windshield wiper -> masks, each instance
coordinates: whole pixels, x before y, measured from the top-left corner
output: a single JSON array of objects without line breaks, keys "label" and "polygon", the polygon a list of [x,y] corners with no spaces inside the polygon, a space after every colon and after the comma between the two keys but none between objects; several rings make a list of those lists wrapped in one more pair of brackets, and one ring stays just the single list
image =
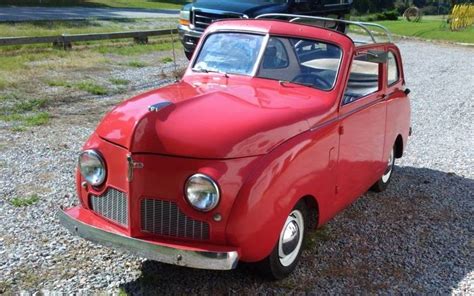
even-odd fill
[{"label": "windshield wiper", "polygon": [[309,87],[314,88],[314,85],[310,83],[299,82],[291,81],[287,81],[281,80],[279,81],[280,85],[285,86],[286,86],[285,84],[289,83],[305,86]]},{"label": "windshield wiper", "polygon": [[213,70],[202,68],[194,68],[191,70],[201,73],[217,73],[222,74],[227,78],[229,77],[227,73],[223,71]]}]

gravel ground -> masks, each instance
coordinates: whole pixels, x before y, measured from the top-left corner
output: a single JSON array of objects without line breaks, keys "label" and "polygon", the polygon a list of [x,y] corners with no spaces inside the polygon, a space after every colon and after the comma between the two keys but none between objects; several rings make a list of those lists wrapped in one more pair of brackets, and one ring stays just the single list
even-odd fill
[{"label": "gravel ground", "polygon": [[[85,294],[105,292],[114,293],[123,292],[139,294],[189,293],[214,294],[296,293],[325,294],[474,294],[474,172],[473,127],[474,119],[474,49],[404,40],[399,42],[403,55],[407,80],[412,92],[413,124],[414,132],[404,157],[398,164],[394,178],[388,190],[381,194],[368,193],[312,236],[298,269],[290,278],[279,282],[267,282],[252,273],[252,268],[244,264],[234,271],[220,272],[188,269],[145,260],[98,246],[71,235],[59,225],[54,213],[59,205],[72,205],[76,200],[74,194],[74,170],[77,153],[106,110],[125,97],[119,96],[83,99],[51,110],[56,115],[50,126],[19,133],[0,127],[0,220],[0,293],[51,291]],[[126,75],[129,80],[136,78],[142,86],[152,87],[156,80],[147,78],[149,71],[138,69],[116,75]],[[18,208],[9,204],[13,197],[38,194],[41,200],[34,205]]]}]

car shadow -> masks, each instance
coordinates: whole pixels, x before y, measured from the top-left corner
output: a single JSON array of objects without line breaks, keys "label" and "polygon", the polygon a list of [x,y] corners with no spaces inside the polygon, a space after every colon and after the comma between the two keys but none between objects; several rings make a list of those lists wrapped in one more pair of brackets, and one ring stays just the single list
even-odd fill
[{"label": "car shadow", "polygon": [[300,263],[296,271],[287,279],[276,282],[268,281],[257,275],[252,264],[240,264],[234,271],[214,271],[191,269],[145,260],[141,266],[141,277],[121,285],[121,289],[130,294],[208,294],[305,293],[323,294],[330,293],[422,293],[447,294],[457,287],[474,268],[473,241],[474,181],[455,174],[424,168],[398,167],[389,187],[385,192],[377,194],[369,192],[319,230],[310,235]]}]

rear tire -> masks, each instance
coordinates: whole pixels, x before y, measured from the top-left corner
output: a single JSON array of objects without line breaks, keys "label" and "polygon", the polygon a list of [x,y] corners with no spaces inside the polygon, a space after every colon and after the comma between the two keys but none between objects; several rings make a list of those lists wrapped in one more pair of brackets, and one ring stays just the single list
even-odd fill
[{"label": "rear tire", "polygon": [[387,162],[387,167],[384,173],[380,179],[369,189],[372,191],[377,192],[381,192],[387,189],[388,186],[391,180],[395,166],[395,147],[394,145],[390,154],[389,158]]},{"label": "rear tire", "polygon": [[299,261],[303,248],[302,246],[308,223],[306,204],[301,200],[290,213],[287,218],[276,244],[270,255],[256,265],[262,275],[271,280],[280,280],[291,274],[295,269]]}]

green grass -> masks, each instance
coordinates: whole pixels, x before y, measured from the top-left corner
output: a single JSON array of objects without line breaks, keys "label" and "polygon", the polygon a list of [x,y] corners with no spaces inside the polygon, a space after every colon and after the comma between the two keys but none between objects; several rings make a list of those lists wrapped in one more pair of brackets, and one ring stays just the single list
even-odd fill
[{"label": "green grass", "polygon": [[165,57],[161,59],[161,62],[167,64],[165,63],[169,63],[173,62],[173,58],[169,57]]},{"label": "green grass", "polygon": [[137,68],[142,68],[147,66],[147,64],[143,62],[139,61],[131,61],[127,63],[127,66]]},{"label": "green grass", "polygon": [[127,7],[136,8],[159,9],[179,9],[183,4],[187,2],[182,0],[167,0],[163,1],[145,0],[132,0],[134,1],[126,0],[76,0],[20,0],[0,0],[0,6],[5,5],[28,6],[82,6],[105,7]]},{"label": "green grass", "polygon": [[[113,54],[125,56],[134,56],[141,55],[158,51],[165,51],[170,50],[174,47],[169,39],[160,39],[155,42],[152,42],[148,44],[127,44],[127,46],[119,46],[121,45],[116,46],[108,44],[102,44],[97,47],[91,49],[102,54]],[[182,46],[179,41],[175,41],[175,47],[176,51],[181,50]]]},{"label": "green grass", "polygon": [[95,82],[89,81],[83,81],[73,85],[78,89],[89,93],[95,95],[106,95],[108,94],[108,90],[104,87],[94,83]]},{"label": "green grass", "polygon": [[19,114],[32,111],[36,111],[41,108],[45,107],[47,103],[47,99],[27,99],[21,98],[19,95],[12,93],[0,96],[0,101],[7,101],[12,103],[8,105],[3,103],[0,109],[0,114],[5,115]]},{"label": "green grass", "polygon": [[112,78],[108,80],[110,81],[110,82],[115,85],[127,85],[131,82],[125,79],[122,79]]},{"label": "green grass", "polygon": [[6,37],[31,36],[46,36],[66,34],[108,33],[111,32],[160,29],[168,29],[177,25],[177,19],[165,18],[167,19],[135,19],[113,20],[89,20],[67,21],[40,21],[11,23],[0,23],[0,37]]},{"label": "green grass", "polygon": [[46,125],[50,119],[50,114],[41,110],[46,106],[48,101],[45,99],[27,99],[15,93],[8,93],[10,94],[1,95],[0,100],[2,104],[0,108],[0,120],[8,122],[18,122],[18,125],[12,126],[13,131],[24,131],[28,127]]},{"label": "green grass", "polygon": [[103,86],[97,84],[92,81],[84,81],[76,83],[74,83],[62,80],[51,80],[46,83],[51,87],[56,87],[75,88],[79,90],[87,92],[94,95],[107,95],[109,92],[109,90]]},{"label": "green grass", "polygon": [[46,125],[50,120],[50,114],[46,112],[41,112],[32,115],[24,116],[22,119],[23,123],[28,127]]},{"label": "green grass", "polygon": [[38,202],[39,200],[39,199],[38,195],[34,194],[33,195],[21,197],[16,197],[10,200],[10,204],[16,207],[24,207],[32,205]]},{"label": "green grass", "polygon": [[440,20],[422,20],[419,22],[409,22],[404,20],[394,21],[379,21],[378,23],[385,26],[393,33],[397,35],[422,38],[423,39],[447,41],[453,42],[470,43],[474,44],[474,26],[461,31],[452,31],[450,30],[446,21]]},{"label": "green grass", "polygon": [[331,239],[330,232],[330,228],[326,225],[313,231],[311,231],[307,232],[307,236],[305,237],[304,244],[304,248],[308,250],[309,250],[313,249],[316,245],[318,241],[327,241]]}]

